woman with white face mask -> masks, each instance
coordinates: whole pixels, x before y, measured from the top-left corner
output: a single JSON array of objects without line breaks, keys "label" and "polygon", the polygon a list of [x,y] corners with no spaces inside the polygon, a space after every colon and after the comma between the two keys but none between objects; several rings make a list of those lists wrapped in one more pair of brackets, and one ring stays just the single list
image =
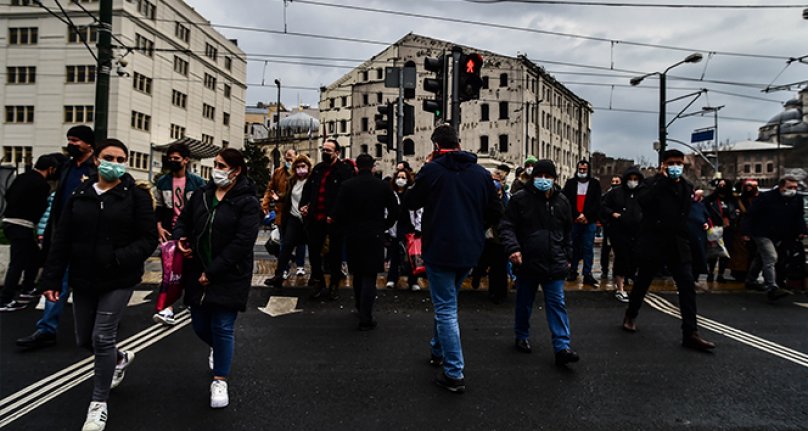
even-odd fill
[{"label": "woman with white face mask", "polygon": [[283,274],[287,270],[294,250],[300,246],[306,244],[306,235],[303,222],[303,217],[299,209],[300,200],[311,171],[312,164],[309,158],[304,155],[299,155],[292,163],[293,176],[289,180],[282,205],[283,209],[283,221],[280,228],[282,233],[281,243],[284,244],[279,255],[275,276],[264,281],[264,285],[280,288],[284,282]]},{"label": "woman with white face mask", "polygon": [[247,167],[242,153],[234,149],[224,149],[215,158],[211,181],[192,195],[179,217],[173,231],[173,238],[179,241],[178,247],[187,258],[183,266],[184,301],[190,308],[194,332],[210,347],[209,366],[213,376],[210,388],[210,408],[223,408],[229,404],[227,377],[230,372],[234,348],[234,324],[238,311],[245,311],[253,272],[253,248],[257,237],[262,214],[254,182],[247,177]]},{"label": "woman with white face mask", "polygon": [[[420,224],[422,209],[415,211],[408,210],[402,206],[396,224],[388,231],[393,239],[388,250],[388,255],[390,259],[390,264],[387,279],[386,287],[390,289],[394,289],[398,283],[401,273],[401,265],[408,269],[409,265],[402,265],[402,263],[407,258],[406,251],[407,245],[406,234],[413,233],[420,235],[421,226]],[[398,170],[392,180],[391,185],[399,201],[403,203],[403,196],[413,183],[413,177],[411,173],[405,170]],[[409,289],[415,291],[420,290],[417,277],[411,274],[411,268],[407,276],[407,285]]]}]

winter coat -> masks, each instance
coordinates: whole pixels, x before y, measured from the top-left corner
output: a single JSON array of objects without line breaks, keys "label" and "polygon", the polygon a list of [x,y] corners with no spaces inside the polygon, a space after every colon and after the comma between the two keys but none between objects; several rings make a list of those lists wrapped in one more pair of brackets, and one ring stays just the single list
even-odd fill
[{"label": "winter coat", "polygon": [[484,230],[498,221],[502,213],[502,206],[489,172],[477,164],[477,155],[462,151],[452,151],[437,157],[422,167],[416,178],[414,185],[405,195],[405,206],[411,210],[424,209],[422,220],[422,244],[423,258],[426,264],[448,268],[472,268],[477,264],[482,253],[485,240]]},{"label": "winter coat", "polygon": [[719,194],[715,192],[704,199],[704,203],[710,212],[712,222],[716,226],[724,226],[726,221],[727,227],[734,227],[737,223],[740,211],[738,199],[730,193],[729,197],[722,198],[717,195]]},{"label": "winter coat", "polygon": [[123,288],[131,288],[141,282],[145,261],[157,247],[156,221],[150,192],[136,186],[134,179],[128,174],[124,174],[119,185],[99,196],[93,186],[98,177],[92,177],[77,188],[62,210],[43,272],[41,284],[43,290],[60,291],[65,270],[69,267],[69,284],[72,289],[101,293]]},{"label": "winter coat", "polygon": [[360,171],[358,175],[342,183],[336,203],[333,222],[337,224],[345,234],[346,238],[348,268],[352,274],[374,274],[384,271],[384,233],[395,223],[399,211],[399,207],[396,196],[387,183],[375,177],[368,171]]},{"label": "winter coat", "polygon": [[790,198],[783,197],[778,188],[760,194],[749,209],[747,230],[745,234],[754,237],[763,237],[768,238],[775,242],[795,239],[801,234],[808,234],[804,214],[804,197],[800,195]]},{"label": "winter coat", "polygon": [[[183,268],[183,282],[185,289],[185,304],[190,305],[212,305],[234,310],[245,311],[250,289],[253,270],[253,250],[262,218],[260,204],[256,195],[254,183],[245,176],[238,178],[233,188],[227,192],[216,208],[212,211],[216,187],[211,181],[192,196],[178,219],[173,231],[173,239],[187,238],[193,251],[191,260],[187,260]],[[202,242],[208,222],[212,223],[210,239],[211,263],[206,265],[201,255]],[[198,280],[203,271],[210,282],[207,286],[202,286]]]},{"label": "winter coat", "polygon": [[[332,167],[325,186],[325,197],[324,201],[325,205],[326,216],[333,218],[333,214],[338,193],[342,183],[355,176],[355,170],[352,164],[346,161],[338,160]],[[307,215],[304,221],[308,223],[315,222],[317,214],[317,208],[320,191],[320,186],[323,178],[330,165],[321,162],[313,167],[308,181],[304,187],[303,195],[299,204],[299,208],[309,206]]]},{"label": "winter coat", "polygon": [[4,218],[15,219],[35,226],[47,208],[48,204],[48,196],[50,192],[50,187],[45,178],[38,172],[33,170],[17,176],[5,192],[6,208]]},{"label": "winter coat", "polygon": [[[156,182],[153,193],[156,203],[156,208],[155,210],[158,222],[160,222],[163,228],[170,231],[173,223],[174,210],[173,181],[173,175],[169,173],[160,177]],[[190,172],[186,172],[185,197],[185,202],[188,202],[195,191],[203,187],[207,183],[201,177]]]},{"label": "winter coat", "polygon": [[520,276],[536,277],[547,281],[561,279],[568,273],[572,254],[572,245],[571,232],[573,221],[569,201],[556,187],[548,200],[545,194],[529,183],[519,192],[511,197],[509,204],[499,225],[499,236],[507,257],[518,251],[522,253],[522,265],[516,269]]},{"label": "winter coat", "polygon": [[681,179],[677,182],[662,174],[658,174],[646,180],[638,199],[640,204],[643,216],[635,252],[639,261],[647,260],[660,262],[665,261],[672,263],[690,263],[692,258],[689,241],[687,222],[692,202],[693,187],[685,180]]},{"label": "winter coat", "polygon": [[577,178],[571,178],[567,180],[563,188],[563,193],[569,202],[571,207],[571,213],[574,221],[581,213],[586,217],[588,224],[596,223],[600,212],[601,194],[601,186],[598,180],[590,176],[588,179],[588,186],[583,211],[580,213],[577,209],[577,189],[579,182]]},{"label": "winter coat", "polygon": [[[624,173],[622,184],[618,187],[612,189],[605,194],[603,200],[601,207],[601,220],[608,222],[608,230],[610,238],[635,240],[639,231],[643,215],[638,199],[639,196],[642,192],[644,186],[640,184],[633,190],[628,187],[627,180],[630,175],[639,175],[641,181],[643,177],[638,168],[630,168]],[[614,213],[620,214],[620,218],[613,218]]]},{"label": "winter coat", "polygon": [[[59,170],[61,174],[54,193],[54,198],[51,207],[51,216],[49,219],[43,235],[43,252],[47,254],[55,230],[58,226],[59,219],[62,213],[62,210],[66,203],[63,195],[66,192],[65,187],[67,187],[66,181],[70,172],[76,169],[80,169],[87,172],[86,177],[81,184],[86,184],[88,179],[97,175],[97,167],[95,166],[93,157],[90,157],[77,168],[74,160],[70,160],[63,165]],[[74,190],[68,192],[70,193],[74,191]]]}]

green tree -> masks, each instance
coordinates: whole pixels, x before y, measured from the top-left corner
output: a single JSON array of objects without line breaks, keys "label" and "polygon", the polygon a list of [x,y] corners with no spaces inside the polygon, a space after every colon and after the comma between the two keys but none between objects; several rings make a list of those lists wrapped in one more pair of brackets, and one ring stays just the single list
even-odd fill
[{"label": "green tree", "polygon": [[248,175],[256,184],[256,193],[261,196],[271,176],[271,172],[269,167],[270,161],[265,148],[252,142],[245,142],[243,153],[249,170]]}]

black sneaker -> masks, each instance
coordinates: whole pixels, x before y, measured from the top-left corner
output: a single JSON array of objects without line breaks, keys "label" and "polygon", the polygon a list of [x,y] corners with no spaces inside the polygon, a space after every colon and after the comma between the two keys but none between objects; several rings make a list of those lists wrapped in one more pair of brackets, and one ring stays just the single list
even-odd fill
[{"label": "black sneaker", "polygon": [[577,272],[570,272],[565,281],[572,282],[576,281],[578,276]]},{"label": "black sneaker", "polygon": [[567,349],[561,350],[555,353],[555,364],[559,366],[565,365],[569,363],[574,363],[579,361],[580,359],[577,353],[568,348]]},{"label": "black sneaker", "polygon": [[9,312],[18,311],[26,308],[28,303],[22,303],[16,300],[12,300],[7,302],[0,304],[0,312]]},{"label": "black sneaker", "polygon": [[35,299],[37,299],[40,295],[40,293],[34,288],[32,289],[27,291],[23,291],[19,293],[17,298],[19,303],[20,302],[30,302]]},{"label": "black sneaker", "polygon": [[437,356],[433,354],[432,354],[429,361],[429,365],[435,367],[439,367],[443,365],[443,357]]},{"label": "black sneaker", "polygon": [[591,274],[587,274],[583,276],[583,283],[584,285],[588,285],[594,288],[599,288],[599,284],[597,280]]},{"label": "black sneaker", "polygon": [[50,346],[56,344],[56,335],[52,333],[36,330],[33,334],[16,340],[16,344],[20,347],[29,348],[37,348]]},{"label": "black sneaker", "polygon": [[443,388],[451,392],[459,394],[465,392],[465,388],[466,390],[464,379],[453,379],[447,376],[446,376],[445,372],[442,372],[436,377],[435,382],[438,386]]},{"label": "black sneaker", "polygon": [[530,353],[532,352],[532,348],[528,340],[526,339],[516,339],[515,342],[515,348],[519,351],[525,353]]},{"label": "black sneaker", "polygon": [[764,284],[756,282],[746,282],[745,284],[745,288],[749,290],[757,291],[762,292],[766,291],[766,288]]},{"label": "black sneaker", "polygon": [[767,291],[767,295],[768,299],[774,301],[793,294],[791,291],[779,287],[775,287]]}]

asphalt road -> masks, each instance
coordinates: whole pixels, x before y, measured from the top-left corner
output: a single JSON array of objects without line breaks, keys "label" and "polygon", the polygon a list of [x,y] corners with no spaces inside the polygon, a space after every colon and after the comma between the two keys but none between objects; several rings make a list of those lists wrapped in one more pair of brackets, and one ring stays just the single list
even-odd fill
[{"label": "asphalt road", "polygon": [[[485,292],[465,291],[461,294],[461,324],[466,361],[467,392],[461,396],[443,391],[432,383],[436,371],[427,365],[432,316],[428,293],[380,290],[377,311],[378,329],[371,332],[357,332],[348,289],[336,303],[308,302],[303,288],[288,288],[278,293],[258,287],[252,290],[249,310],[238,317],[236,355],[230,382],[231,407],[213,412],[208,406],[207,348],[186,325],[169,334],[151,324],[152,303],[129,307],[121,326],[119,339],[140,349],[122,385],[111,393],[108,430],[200,430],[308,429],[321,430],[433,429],[662,430],[808,430],[808,342],[806,326],[808,295],[797,295],[772,305],[761,294],[745,293],[699,295],[699,311],[721,335],[705,328],[702,335],[719,343],[714,355],[689,351],[679,346],[679,322],[673,317],[646,304],[638,320],[639,332],[631,335],[619,329],[624,307],[604,292],[572,292],[567,295],[575,348],[583,359],[566,369],[555,367],[542,308],[533,315],[533,354],[523,354],[513,350],[513,295],[501,306],[487,302]],[[72,337],[72,315],[68,308],[57,346],[27,353],[16,349],[12,340],[30,333],[40,312],[32,310],[0,314],[0,423],[10,430],[80,430],[91,395],[89,355],[75,347]],[[296,313],[272,317],[257,309],[266,305],[270,295],[300,297]],[[676,294],[658,294],[661,300],[676,303]],[[665,302],[653,301],[663,311]]]}]

